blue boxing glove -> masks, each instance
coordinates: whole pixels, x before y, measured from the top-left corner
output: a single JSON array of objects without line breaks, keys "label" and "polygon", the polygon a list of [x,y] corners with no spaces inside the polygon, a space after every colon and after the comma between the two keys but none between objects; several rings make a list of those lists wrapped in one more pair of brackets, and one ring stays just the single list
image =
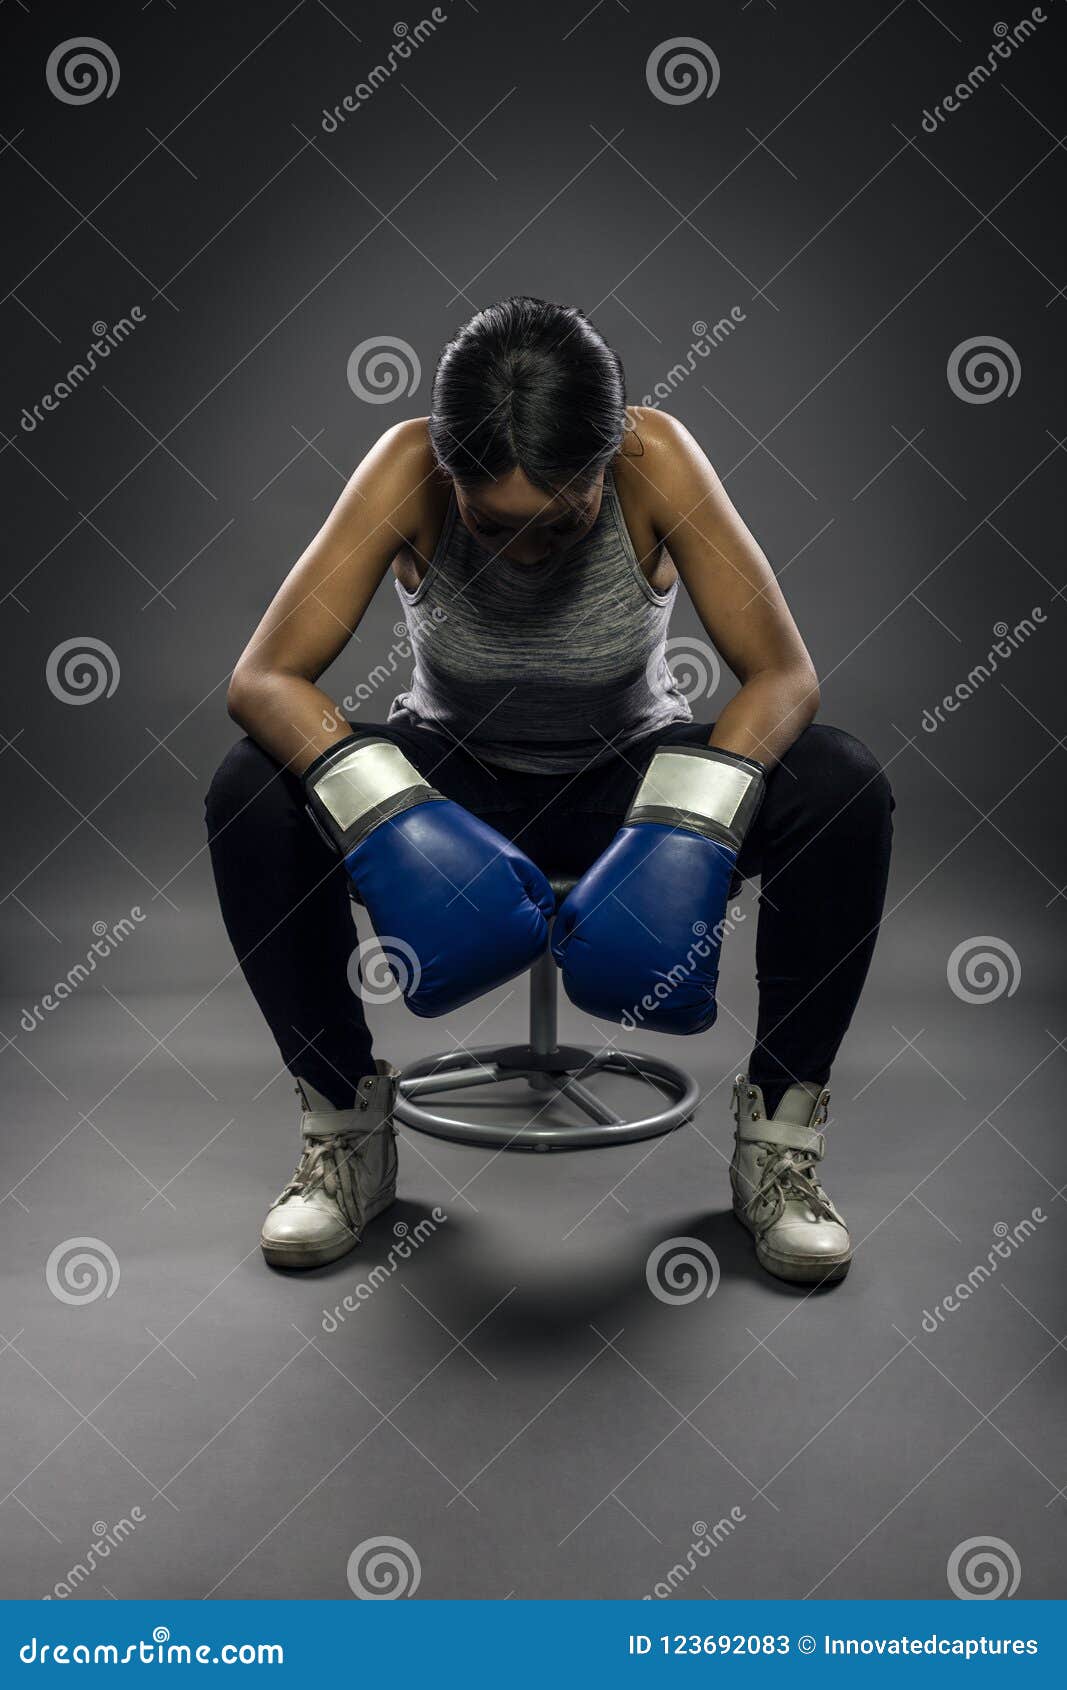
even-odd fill
[{"label": "blue boxing glove", "polygon": [[724,917],[738,852],[761,802],[765,783],[763,766],[753,760],[713,748],[678,745],[656,751],[617,837],[566,898],[556,919],[552,947],[569,999],[590,1014],[667,1033],[694,1034],[713,1026],[717,1015],[716,990]]},{"label": "blue boxing glove", "polygon": [[419,1016],[435,1016],[456,1009],[522,972],[545,950],[555,899],[546,877],[513,843],[430,786],[393,741],[353,736],[332,746],[303,775],[309,811],[325,837],[339,851],[409,1008]]}]

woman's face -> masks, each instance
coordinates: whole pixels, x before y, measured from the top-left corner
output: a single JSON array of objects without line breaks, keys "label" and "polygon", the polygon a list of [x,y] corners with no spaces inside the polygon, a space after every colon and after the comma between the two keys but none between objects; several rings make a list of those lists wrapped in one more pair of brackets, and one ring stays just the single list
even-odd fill
[{"label": "woman's face", "polygon": [[466,527],[488,553],[521,565],[533,567],[553,562],[590,532],[600,511],[604,479],[602,470],[591,488],[579,495],[577,507],[571,490],[567,499],[538,490],[517,467],[504,477],[464,489],[457,484],[455,489],[458,511]]}]

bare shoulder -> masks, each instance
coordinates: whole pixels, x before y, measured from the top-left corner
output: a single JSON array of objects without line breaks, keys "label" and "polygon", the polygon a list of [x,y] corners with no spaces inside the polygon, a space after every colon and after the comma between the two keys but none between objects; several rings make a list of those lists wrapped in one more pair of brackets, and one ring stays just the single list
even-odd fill
[{"label": "bare shoulder", "polygon": [[363,472],[395,497],[409,498],[415,496],[419,490],[441,479],[429,438],[428,418],[405,419],[385,431],[371,448],[360,467]]},{"label": "bare shoulder", "polygon": [[669,414],[651,407],[633,406],[628,408],[628,427],[614,466],[620,495],[654,520],[679,507],[680,500],[687,507],[711,489],[717,479],[704,451],[683,423]]},{"label": "bare shoulder", "polygon": [[422,550],[430,534],[439,531],[448,500],[450,484],[439,468],[429,438],[428,417],[403,420],[383,433],[362,462],[357,474],[364,495],[386,513],[400,535]]}]

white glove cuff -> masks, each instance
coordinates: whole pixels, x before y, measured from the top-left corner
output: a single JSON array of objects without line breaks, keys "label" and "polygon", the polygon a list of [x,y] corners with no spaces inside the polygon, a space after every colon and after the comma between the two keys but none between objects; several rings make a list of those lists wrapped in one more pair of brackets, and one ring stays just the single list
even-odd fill
[{"label": "white glove cuff", "polygon": [[627,825],[650,822],[682,828],[730,845],[736,852],[740,847],[762,800],[765,783],[764,768],[757,761],[708,747],[684,745],[657,750],[638,789],[627,817]]},{"label": "white glove cuff", "polygon": [[304,776],[309,812],[336,848],[348,852],[378,825],[407,809],[442,797],[415,768],[397,745],[388,740],[352,737],[332,747],[309,767]]}]

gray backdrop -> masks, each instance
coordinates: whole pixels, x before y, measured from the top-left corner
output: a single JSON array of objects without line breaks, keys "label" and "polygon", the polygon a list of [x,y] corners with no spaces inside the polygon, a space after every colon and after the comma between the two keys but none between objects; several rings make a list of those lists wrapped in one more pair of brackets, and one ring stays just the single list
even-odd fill
[{"label": "gray backdrop", "polygon": [[[1055,1595],[1063,1555],[1062,1006],[1056,999],[1062,932],[1062,395],[1063,7],[1053,0],[1026,18],[983,3],[636,5],[459,0],[416,17],[379,4],[5,8],[4,97],[4,903],[3,1395],[18,1411],[0,1456],[5,1595],[353,1596],[369,1541],[399,1538],[398,1593],[440,1596],[942,1596],[990,1575],[984,1594]],[[888,767],[898,801],[895,871],[875,973],[838,1069],[827,1181],[860,1243],[853,1274],[834,1293],[806,1296],[761,1277],[727,1209],[728,1089],[752,1024],[751,921],[731,940],[718,1029],[668,1053],[697,1072],[706,1100],[695,1126],[651,1147],[530,1160],[404,1139],[401,1204],[349,1262],[299,1281],[268,1274],[256,1251],[259,1220],[295,1158],[293,1099],[220,930],[203,838],[201,795],[233,732],[223,704],[228,671],[270,595],[379,431],[425,409],[436,349],[473,309],[514,291],[580,303],[623,355],[632,400],[656,394],[699,438],[772,561],[824,680],[823,716],[868,740]],[[523,993],[512,988],[440,1026],[379,1009],[380,1049],[400,1061],[477,1036],[520,1036]],[[722,1269],[716,1294],[671,1307],[645,1283],[648,1251],[668,1237],[695,1238]],[[395,645],[399,606],[387,586],[327,681],[338,696],[368,685]],[[325,1314],[435,1205],[449,1217],[336,1331]],[[687,606],[673,628],[697,709],[712,717],[729,688]],[[595,1036],[568,1008],[566,1034]]]}]

